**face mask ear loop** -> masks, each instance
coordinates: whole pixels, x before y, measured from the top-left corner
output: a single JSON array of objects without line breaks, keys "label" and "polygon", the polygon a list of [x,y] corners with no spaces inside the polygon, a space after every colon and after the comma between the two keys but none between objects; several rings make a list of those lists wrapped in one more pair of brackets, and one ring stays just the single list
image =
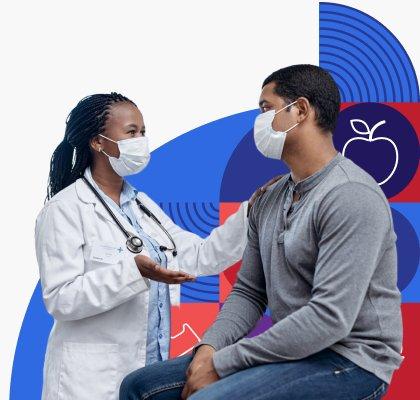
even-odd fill
[{"label": "face mask ear loop", "polygon": [[297,123],[291,127],[286,130],[285,133],[287,133],[288,132],[299,124],[299,122]]},{"label": "face mask ear loop", "polygon": [[111,157],[102,149],[99,151],[103,153],[109,158]]},{"label": "face mask ear loop", "polygon": [[101,134],[97,134],[100,136],[106,139],[115,143],[117,143],[117,142]]},{"label": "face mask ear loop", "polygon": [[297,100],[287,105],[281,109],[275,112],[275,115],[281,111],[291,106],[297,102]]},{"label": "face mask ear loop", "polygon": [[[101,134],[97,134],[100,136],[115,143],[117,143],[117,142]],[[103,153],[109,158],[112,156],[110,156],[102,149],[99,151]]]}]

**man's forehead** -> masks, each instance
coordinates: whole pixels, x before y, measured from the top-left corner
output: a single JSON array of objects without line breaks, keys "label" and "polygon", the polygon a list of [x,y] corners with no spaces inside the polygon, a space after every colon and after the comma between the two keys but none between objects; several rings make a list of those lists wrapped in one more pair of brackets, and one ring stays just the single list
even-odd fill
[{"label": "man's forehead", "polygon": [[265,100],[273,99],[276,94],[274,90],[276,86],[275,82],[270,82],[269,84],[265,85],[262,89],[260,96],[260,101]]}]

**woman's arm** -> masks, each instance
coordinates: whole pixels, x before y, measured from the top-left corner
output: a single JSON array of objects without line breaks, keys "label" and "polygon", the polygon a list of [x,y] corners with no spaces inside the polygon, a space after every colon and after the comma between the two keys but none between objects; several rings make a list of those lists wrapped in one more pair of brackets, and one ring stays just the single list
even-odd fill
[{"label": "woman's arm", "polygon": [[243,254],[247,243],[248,221],[248,213],[255,200],[265,192],[268,187],[278,181],[284,175],[280,175],[273,178],[254,192],[249,201],[245,201],[240,204],[239,208],[234,214],[230,215],[222,225],[212,230],[209,236],[204,238],[183,229],[174,223],[156,203],[143,192],[139,193],[140,199],[158,218],[171,235],[177,245],[180,269],[188,273],[195,275],[209,275],[218,274],[242,259]]},{"label": "woman's arm", "polygon": [[140,199],[157,217],[172,236],[176,244],[178,252],[178,261],[180,269],[194,275],[208,275],[217,274],[235,263],[241,259],[246,243],[247,227],[248,223],[247,212],[248,202],[246,201],[241,204],[237,212],[233,214],[226,220],[224,224],[212,230],[209,236],[202,238],[198,235],[183,229],[174,223],[154,201],[144,193],[140,193]]}]

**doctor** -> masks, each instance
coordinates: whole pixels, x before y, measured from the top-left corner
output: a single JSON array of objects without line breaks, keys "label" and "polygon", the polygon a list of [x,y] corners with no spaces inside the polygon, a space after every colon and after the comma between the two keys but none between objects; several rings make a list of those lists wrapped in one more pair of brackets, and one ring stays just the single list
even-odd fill
[{"label": "doctor", "polygon": [[[194,280],[194,276],[217,274],[241,259],[246,242],[247,212],[258,194],[265,190],[266,185],[240,206],[239,210],[205,239],[178,227],[146,194],[135,189],[122,177],[140,172],[147,164],[150,158],[142,114],[132,101],[118,93],[90,95],[81,100],[68,116],[64,139],[53,153],[50,168],[47,202],[37,217],[35,229],[35,242],[44,302],[48,311],[55,319],[48,342],[44,365],[43,400],[117,400],[120,382],[127,374],[145,365],[168,359],[170,336],[170,305],[179,305],[180,285],[171,285]],[[129,250],[126,241],[134,236],[137,248]]]}]

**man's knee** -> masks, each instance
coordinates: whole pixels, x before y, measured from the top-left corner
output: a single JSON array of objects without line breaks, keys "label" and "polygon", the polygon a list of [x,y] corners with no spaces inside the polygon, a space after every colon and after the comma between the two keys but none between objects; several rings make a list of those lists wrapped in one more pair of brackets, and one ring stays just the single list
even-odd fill
[{"label": "man's knee", "polygon": [[144,388],[145,390],[145,380],[143,377],[142,368],[131,373],[124,378],[121,384],[119,394],[119,400],[136,400],[140,398],[139,396]]},{"label": "man's knee", "polygon": [[139,369],[131,373],[124,378],[120,387],[120,400],[139,400],[141,396],[148,393],[155,392],[161,389],[162,391],[184,385],[186,377],[186,370],[192,359],[192,355],[187,355],[180,357],[162,362],[158,362]]}]

